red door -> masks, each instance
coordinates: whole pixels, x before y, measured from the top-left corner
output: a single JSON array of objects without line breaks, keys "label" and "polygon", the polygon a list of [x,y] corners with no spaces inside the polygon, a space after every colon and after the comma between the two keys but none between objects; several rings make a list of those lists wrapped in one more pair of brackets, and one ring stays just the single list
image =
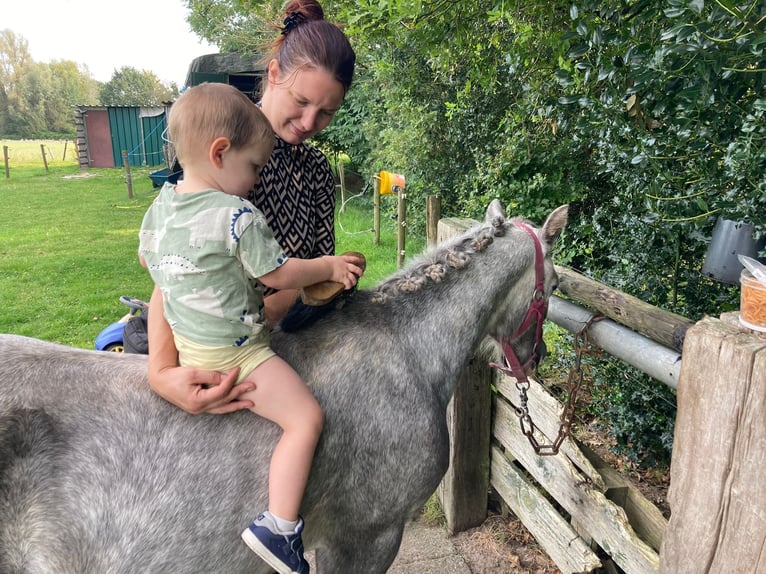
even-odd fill
[{"label": "red door", "polygon": [[111,134],[109,124],[108,112],[105,110],[88,110],[85,114],[85,123],[88,145],[89,167],[115,167],[112,149]]}]

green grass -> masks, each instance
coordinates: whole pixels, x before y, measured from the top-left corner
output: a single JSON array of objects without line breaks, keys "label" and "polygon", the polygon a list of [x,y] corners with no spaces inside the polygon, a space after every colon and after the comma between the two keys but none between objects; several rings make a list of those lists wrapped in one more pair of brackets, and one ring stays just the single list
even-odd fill
[{"label": "green grass", "polygon": [[[0,140],[0,150],[7,151],[9,169],[13,170],[17,167],[26,167],[38,164],[44,171],[43,150],[49,167],[69,165],[77,165],[77,152],[75,142],[71,140]],[[5,155],[2,155],[0,161],[4,161]]]},{"label": "green grass", "polygon": [[82,178],[78,167],[51,168],[47,174],[36,167],[15,168],[11,178],[0,182],[0,332],[10,332],[81,347],[91,348],[97,332],[128,310],[117,300],[121,294],[148,298],[152,286],[147,273],[137,262],[137,231],[144,212],[154,197],[150,180],[139,181],[149,170],[134,170],[134,198],[129,200],[122,170],[89,170],[90,177]]},{"label": "green grass", "polygon": [[[98,332],[129,310],[119,302],[119,296],[126,295],[148,299],[153,285],[147,273],[137,261],[138,231],[144,212],[156,195],[148,175],[153,168],[132,168],[133,198],[129,200],[123,171],[119,169],[92,169],[82,173],[72,161],[50,166],[47,172],[41,164],[14,167],[8,179],[0,172],[0,332],[24,335],[84,348],[91,348]],[[367,258],[367,273],[360,283],[362,287],[370,286],[396,269],[396,222],[390,219],[385,209],[382,218],[380,245],[374,245],[371,193],[348,201],[344,214],[339,214],[337,234],[337,253],[351,250],[363,252]],[[423,238],[408,238],[407,255],[419,253],[424,245]]]},{"label": "green grass", "polygon": [[[364,253],[367,260],[366,274],[359,283],[362,288],[373,285],[397,269],[397,222],[389,216],[396,213],[396,200],[389,197],[381,197],[381,224],[379,245],[374,245],[373,199],[371,191],[366,194],[347,201],[343,213],[337,212],[341,205],[339,200],[336,211],[336,252],[357,251]],[[421,253],[425,245],[425,238],[410,236],[406,238],[406,258]]]}]

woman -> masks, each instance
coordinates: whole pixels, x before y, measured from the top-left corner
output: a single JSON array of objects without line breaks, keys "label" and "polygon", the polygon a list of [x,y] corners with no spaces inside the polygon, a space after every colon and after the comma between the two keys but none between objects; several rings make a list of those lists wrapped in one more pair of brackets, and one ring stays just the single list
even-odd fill
[{"label": "woman", "polygon": [[[308,258],[335,254],[334,221],[335,185],[327,158],[318,150],[303,142],[327,127],[342,104],[353,79],[355,55],[345,35],[337,26],[325,20],[321,6],[314,0],[293,0],[286,5],[284,23],[267,59],[267,70],[260,107],[275,131],[276,144],[270,160],[264,169],[250,199],[264,214],[275,237],[289,257]],[[236,386],[237,369],[225,374],[178,366],[172,334],[162,312],[162,295],[156,287],[149,302],[153,312],[149,314],[148,328],[150,345],[149,364],[149,382],[154,392],[191,414],[205,413],[222,414],[253,407],[252,401],[239,398],[253,388],[252,383],[246,382]],[[274,326],[297,299],[297,290],[266,292],[265,309],[267,319]]]}]

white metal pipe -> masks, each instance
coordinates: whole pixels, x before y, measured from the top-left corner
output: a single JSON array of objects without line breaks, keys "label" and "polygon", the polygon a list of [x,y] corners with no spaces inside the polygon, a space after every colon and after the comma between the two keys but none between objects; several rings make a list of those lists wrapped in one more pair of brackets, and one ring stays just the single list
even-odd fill
[{"label": "white metal pipe", "polygon": [[[672,388],[676,389],[681,365],[681,355],[676,351],[668,348],[608,318],[604,318],[592,323],[588,329],[588,342],[613,355]],[[547,318],[558,325],[575,334],[579,333],[595,314],[577,305],[553,295],[550,299]]]}]

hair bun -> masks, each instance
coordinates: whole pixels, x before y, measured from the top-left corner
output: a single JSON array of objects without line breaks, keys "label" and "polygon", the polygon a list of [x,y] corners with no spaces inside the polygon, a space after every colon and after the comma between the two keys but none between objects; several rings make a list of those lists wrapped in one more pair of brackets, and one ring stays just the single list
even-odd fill
[{"label": "hair bun", "polygon": [[284,19],[281,34],[286,35],[294,29],[306,21],[306,17],[302,14],[298,12],[291,11],[288,16]]}]

